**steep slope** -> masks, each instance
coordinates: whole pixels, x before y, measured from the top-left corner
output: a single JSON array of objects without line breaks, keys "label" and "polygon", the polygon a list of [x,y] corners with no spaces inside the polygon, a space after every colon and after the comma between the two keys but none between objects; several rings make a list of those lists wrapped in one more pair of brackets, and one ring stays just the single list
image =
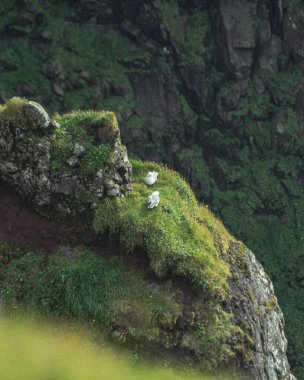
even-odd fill
[{"label": "steep slope", "polygon": [[[271,282],[254,256],[243,244],[235,240],[207,208],[199,204],[185,181],[176,173],[158,164],[133,160],[132,192],[129,181],[128,192],[104,190],[99,200],[81,197],[77,190],[58,198],[57,175],[70,175],[71,168],[69,164],[80,135],[83,145],[96,129],[105,128],[110,136],[115,132],[115,144],[110,146],[114,153],[121,147],[115,116],[111,115],[111,124],[104,123],[104,113],[76,113],[56,117],[59,123],[51,120],[40,105],[14,98],[1,108],[0,121],[6,128],[2,128],[2,135],[18,170],[8,171],[7,155],[2,156],[0,162],[0,178],[28,200],[45,217],[23,210],[18,215],[26,215],[34,235],[41,232],[37,225],[44,226],[42,238],[35,237],[23,226],[14,239],[19,245],[19,251],[10,244],[11,235],[7,226],[0,227],[2,239],[1,274],[2,297],[7,311],[23,306],[38,313],[76,319],[96,324],[99,328],[129,345],[159,360],[179,361],[188,366],[213,371],[225,369],[231,371],[234,376],[251,379],[292,379],[286,355],[287,342],[284,333],[284,319],[276,299]],[[102,140],[90,140],[90,145],[73,167],[73,176],[96,194],[96,172],[116,173],[117,160],[96,161],[89,177],[86,169],[88,155],[109,143]],[[41,155],[24,158],[24,147],[34,140],[39,143],[47,135],[51,148]],[[41,183],[41,172],[45,175],[50,185],[49,207],[40,202],[40,187],[28,185]],[[160,206],[149,211],[146,201],[151,189],[160,191]],[[142,180],[149,169],[159,171],[159,180],[149,188]],[[56,238],[51,244],[40,247],[38,241],[50,239],[56,233],[69,235]],[[16,176],[23,176],[35,164],[35,169],[30,176],[31,181],[16,181]],[[107,250],[110,241],[109,234],[118,240],[108,255]],[[28,107],[35,107],[35,119],[28,119]],[[54,224],[54,216],[66,219],[65,224]],[[46,119],[50,123],[37,131],[36,126]],[[97,236],[93,238],[87,223],[92,224]],[[125,149],[123,150],[125,167],[130,168]],[[23,140],[17,131],[27,128]],[[35,248],[37,252],[24,254],[24,250]],[[92,248],[78,246],[82,240]],[[62,243],[70,245],[54,251]],[[97,248],[100,258],[90,251]],[[114,175],[114,179],[121,184],[125,183]],[[3,207],[0,211],[5,215],[7,208]],[[62,207],[63,200],[69,207]],[[77,240],[72,236],[77,231]]]}]

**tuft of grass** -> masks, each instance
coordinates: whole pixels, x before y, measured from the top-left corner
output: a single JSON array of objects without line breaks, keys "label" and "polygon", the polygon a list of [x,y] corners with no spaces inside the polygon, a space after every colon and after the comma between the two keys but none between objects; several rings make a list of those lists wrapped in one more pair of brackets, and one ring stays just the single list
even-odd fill
[{"label": "tuft of grass", "polygon": [[27,99],[18,97],[14,97],[10,99],[5,103],[6,104],[0,106],[0,119],[10,121],[14,121],[19,124],[24,125],[25,121],[25,119],[23,107],[24,105],[27,101]]},{"label": "tuft of grass", "polygon": [[82,174],[88,175],[97,171],[114,158],[112,156],[114,139],[119,135],[119,130],[116,118],[114,113],[106,111],[97,112],[95,111],[85,111],[83,112],[78,111],[66,114],[53,116],[60,125],[56,130],[53,140],[51,153],[52,161],[51,166],[54,172],[61,170],[70,169],[67,164],[67,160],[74,155],[75,144],[80,143],[85,149],[85,154],[81,159],[80,166]]},{"label": "tuft of grass", "polygon": [[[205,206],[199,205],[191,189],[181,177],[173,171],[154,163],[146,163],[136,160],[132,160],[133,172],[133,192],[125,198],[106,199],[100,204],[93,221],[93,226],[96,232],[103,233],[108,230],[112,234],[117,234],[125,248],[129,251],[133,251],[138,247],[144,248],[149,256],[151,269],[159,276],[164,276],[170,272],[186,279],[201,289],[219,297],[225,297],[227,293],[227,279],[229,275],[229,267],[220,256],[227,251],[229,244],[234,239],[222,225]],[[156,189],[160,194],[160,206],[151,210],[147,209],[147,197]],[[153,170],[159,172],[158,181],[153,186],[148,187],[143,180],[147,172]]]},{"label": "tuft of grass", "polygon": [[54,118],[63,128],[67,128],[80,125],[85,128],[93,134],[99,128],[103,129],[101,132],[104,139],[103,143],[111,142],[119,133],[119,129],[116,117],[114,112],[106,111],[95,111],[89,110],[87,111],[76,111],[68,113],[61,115],[55,114]]}]

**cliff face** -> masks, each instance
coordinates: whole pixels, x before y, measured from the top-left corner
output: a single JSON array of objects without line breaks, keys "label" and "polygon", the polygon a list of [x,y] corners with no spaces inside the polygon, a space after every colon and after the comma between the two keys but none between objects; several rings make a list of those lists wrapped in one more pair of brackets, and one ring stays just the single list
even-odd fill
[{"label": "cliff face", "polygon": [[252,346],[248,353],[244,346],[241,351],[249,358],[249,367],[252,378],[259,379],[292,379],[294,378],[290,373],[288,361],[285,355],[287,347],[287,341],[284,334],[284,326],[285,324],[282,312],[277,303],[272,284],[269,278],[260,264],[256,259],[252,252],[246,249],[244,253],[244,259],[247,265],[247,270],[245,275],[237,269],[237,259],[235,260],[233,255],[228,259],[231,267],[232,276],[230,280],[230,286],[233,297],[228,309],[232,310],[237,325],[241,326],[248,333],[252,336],[252,342],[247,343]]},{"label": "cliff face", "polygon": [[304,153],[303,136],[303,2],[299,0],[189,1],[178,0],[132,1],[31,1],[3,1],[1,7],[2,22],[0,26],[3,37],[0,80],[2,101],[17,94],[27,96],[48,105],[50,111],[85,108],[108,109],[115,111],[120,121],[122,136],[130,151],[142,158],[164,162],[175,168],[185,176],[200,199],[206,201],[215,213],[221,217],[230,230],[256,253],[272,279],[285,316],[291,363],[299,375],[303,376],[302,360],[304,339],[302,322],[304,290],[303,286],[304,276],[302,267],[304,210],[303,193],[303,169],[300,163]]},{"label": "cliff face", "polygon": [[[274,294],[272,283],[251,252],[233,238],[206,208],[199,206],[190,190],[178,175],[155,164],[134,163],[133,193],[122,195],[120,191],[112,192],[114,179],[120,184],[115,174],[111,182],[111,189],[92,203],[87,199],[81,202],[78,192],[64,193],[69,212],[56,192],[58,176],[68,177],[71,170],[70,159],[62,143],[58,145],[58,130],[72,144],[73,152],[78,141],[72,140],[77,129],[86,149],[79,161],[90,154],[85,137],[97,114],[80,113],[57,116],[58,123],[50,119],[39,104],[13,98],[1,111],[0,118],[2,146],[0,161],[0,179],[29,201],[38,211],[52,215],[54,209],[60,217],[97,209],[93,223],[96,232],[110,231],[121,239],[111,249],[122,254],[134,247],[143,251],[134,253],[138,261],[147,256],[154,281],[146,269],[139,266],[142,279],[136,275],[135,286],[145,289],[145,300],[151,297],[152,309],[148,310],[129,283],[121,285],[131,298],[123,299],[118,285],[114,293],[115,300],[106,307],[109,295],[107,288],[94,298],[94,284],[101,272],[90,272],[99,267],[107,255],[110,239],[105,233],[102,239],[90,233],[87,216],[83,226],[79,217],[77,225],[57,223],[35,213],[2,187],[1,196],[5,206],[0,207],[0,218],[7,221],[0,226],[2,276],[0,280],[3,298],[8,306],[15,296],[15,302],[28,303],[49,314],[60,311],[81,319],[86,297],[93,296],[86,318],[100,319],[101,326],[107,325],[133,347],[139,346],[145,352],[159,351],[158,355],[181,361],[186,365],[212,370],[225,369],[242,378],[279,380],[292,379],[286,354],[287,342],[284,333],[284,319]],[[72,166],[74,177],[94,193],[96,186],[95,172],[112,173],[130,173],[130,164],[124,149],[124,171],[117,169],[117,160],[96,162],[90,176],[80,163]],[[153,213],[143,209],[143,203],[151,190],[143,184],[144,175],[151,166],[159,172],[158,190],[161,194],[162,205]],[[39,254],[51,253],[63,244],[71,246],[47,259],[47,270],[41,257],[31,254],[19,257],[7,245],[12,241],[24,250],[34,250]],[[90,291],[83,290],[82,275],[77,275],[77,288],[69,288],[75,269],[74,260],[89,264],[83,276],[90,274]],[[49,292],[57,282],[53,276],[61,272],[70,274],[60,282],[62,289],[53,300]],[[87,251],[80,254],[76,245],[83,241],[99,250],[101,261]],[[106,128],[104,114],[99,113],[93,129]],[[25,287],[22,292],[13,280],[20,269]],[[34,140],[37,147],[48,146],[48,153],[35,155],[32,151]],[[83,293],[82,306],[79,310],[72,308],[78,295]],[[104,265],[102,279],[118,269],[110,266],[108,273]],[[116,130],[113,151],[121,144]],[[42,294],[31,292],[37,285],[41,290]],[[127,264],[124,269],[127,278],[131,273]],[[52,164],[55,160],[56,174],[53,178]],[[112,119],[110,136],[116,121]],[[157,306],[152,303],[162,301],[163,306]],[[66,294],[63,302],[58,294]],[[128,190],[132,189],[129,175]],[[10,154],[3,154],[6,146]],[[98,315],[104,307],[106,313]],[[60,148],[60,156],[54,145]],[[46,188],[38,185],[49,184]]]}]

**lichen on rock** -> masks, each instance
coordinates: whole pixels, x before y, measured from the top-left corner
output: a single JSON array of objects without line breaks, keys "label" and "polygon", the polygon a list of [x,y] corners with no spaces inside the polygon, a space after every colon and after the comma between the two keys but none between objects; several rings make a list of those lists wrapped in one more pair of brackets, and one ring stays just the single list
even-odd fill
[{"label": "lichen on rock", "polygon": [[251,378],[256,379],[269,379],[273,380],[284,379],[289,380],[296,379],[291,375],[289,364],[286,356],[287,342],[284,332],[284,318],[275,296],[273,286],[269,278],[261,265],[256,259],[253,253],[242,244],[236,242],[230,246],[230,254],[226,256],[230,266],[231,276],[229,280],[229,284],[231,295],[230,301],[227,305],[227,310],[232,314],[235,325],[240,326],[242,331],[235,335],[235,345],[243,361],[243,365],[250,374]]}]

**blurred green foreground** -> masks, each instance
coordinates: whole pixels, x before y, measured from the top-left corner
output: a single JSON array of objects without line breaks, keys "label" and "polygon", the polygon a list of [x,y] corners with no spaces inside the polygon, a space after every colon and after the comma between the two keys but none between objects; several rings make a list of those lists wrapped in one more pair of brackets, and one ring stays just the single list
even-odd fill
[{"label": "blurred green foreground", "polygon": [[104,380],[155,380],[159,379],[172,380],[212,380],[208,377],[175,371],[171,369],[158,368],[146,365],[132,363],[130,356],[116,352],[111,349],[102,347],[97,348],[89,345],[87,336],[69,332],[63,332],[62,326],[58,329],[51,325],[37,325],[32,322],[16,320],[9,321],[2,319],[0,323],[0,380],[7,380]]}]

